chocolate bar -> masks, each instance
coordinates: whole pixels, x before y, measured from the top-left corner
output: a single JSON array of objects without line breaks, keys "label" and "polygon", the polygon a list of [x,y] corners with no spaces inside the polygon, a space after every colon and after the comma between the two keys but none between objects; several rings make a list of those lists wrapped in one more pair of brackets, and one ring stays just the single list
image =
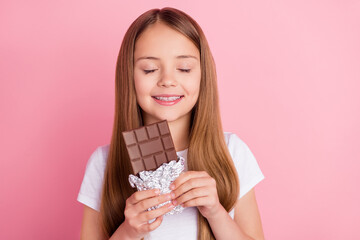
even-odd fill
[{"label": "chocolate bar", "polygon": [[126,146],[131,163],[134,175],[135,175],[144,170],[155,170],[164,163],[167,163],[173,160],[177,160],[177,156],[173,142],[168,125],[166,120],[152,124],[148,125],[135,129],[123,132],[122,133]]}]

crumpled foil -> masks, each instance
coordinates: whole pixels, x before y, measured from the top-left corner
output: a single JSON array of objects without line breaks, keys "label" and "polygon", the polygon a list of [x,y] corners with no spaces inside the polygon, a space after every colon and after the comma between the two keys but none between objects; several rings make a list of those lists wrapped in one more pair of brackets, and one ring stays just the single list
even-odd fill
[{"label": "crumpled foil", "polygon": [[[184,165],[185,161],[183,157],[178,156],[178,161],[173,160],[168,163],[163,164],[154,171],[143,171],[139,173],[139,177],[135,176],[130,173],[129,178],[130,185],[134,188],[136,187],[138,191],[153,189],[155,188],[160,190],[160,194],[165,194],[171,192],[170,185],[184,170]],[[180,205],[174,207],[171,211],[164,215],[170,215],[177,214],[182,212],[184,208]],[[165,202],[156,206],[149,208],[148,211],[156,209],[167,204],[172,200]]]}]

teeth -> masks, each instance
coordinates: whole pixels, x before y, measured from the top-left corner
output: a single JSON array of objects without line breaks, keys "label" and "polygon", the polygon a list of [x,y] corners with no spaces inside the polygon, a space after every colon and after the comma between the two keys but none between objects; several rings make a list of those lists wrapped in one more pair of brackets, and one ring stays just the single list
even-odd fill
[{"label": "teeth", "polygon": [[163,101],[173,101],[178,99],[181,98],[180,96],[178,97],[154,97],[157,99]]}]

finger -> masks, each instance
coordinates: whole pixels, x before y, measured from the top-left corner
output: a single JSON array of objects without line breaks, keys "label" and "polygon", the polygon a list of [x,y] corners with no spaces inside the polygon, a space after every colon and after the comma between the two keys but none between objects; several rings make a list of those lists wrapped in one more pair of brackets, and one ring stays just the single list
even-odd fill
[{"label": "finger", "polygon": [[176,206],[186,202],[190,200],[203,197],[207,197],[210,195],[211,191],[212,190],[207,187],[201,187],[199,188],[195,188],[185,193],[176,199],[175,199],[171,202]]},{"label": "finger", "polygon": [[145,199],[157,196],[160,194],[160,190],[158,189],[152,189],[150,190],[138,191],[132,194],[128,199],[128,203],[133,205]]},{"label": "finger", "polygon": [[144,211],[152,207],[156,206],[165,202],[171,200],[171,195],[169,194],[165,194],[158,196],[149,198],[139,202],[135,205],[136,209],[140,212],[140,211]]},{"label": "finger", "polygon": [[185,182],[192,178],[206,177],[210,176],[204,171],[189,171],[184,173],[183,173],[170,185],[170,189],[174,190],[175,189],[179,186],[183,184]]},{"label": "finger", "polygon": [[157,217],[155,221],[151,223],[147,223],[142,225],[141,227],[141,231],[144,232],[149,232],[154,230],[159,227],[162,222],[163,218],[163,216],[158,216],[160,217]]},{"label": "finger", "polygon": [[209,204],[209,198],[207,197],[198,197],[200,198],[195,198],[190,200],[183,203],[182,204],[183,207],[190,207],[201,206],[205,206]]},{"label": "finger", "polygon": [[159,208],[153,210],[147,211],[144,212],[139,215],[139,221],[142,222],[147,222],[158,217],[163,215],[170,211],[174,208],[174,206],[171,202]]},{"label": "finger", "polygon": [[197,188],[207,186],[211,186],[214,184],[214,180],[212,178],[208,177],[202,177],[198,178],[194,178],[190,179],[177,187],[176,189],[172,191],[171,196],[174,200],[175,199],[185,193],[195,188]]}]

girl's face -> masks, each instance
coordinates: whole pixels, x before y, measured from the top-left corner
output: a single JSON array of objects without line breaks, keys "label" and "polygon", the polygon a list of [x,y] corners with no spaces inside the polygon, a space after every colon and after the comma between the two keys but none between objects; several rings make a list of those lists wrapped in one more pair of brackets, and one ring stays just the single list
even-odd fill
[{"label": "girl's face", "polygon": [[167,119],[168,122],[181,121],[190,121],[191,111],[198,99],[201,75],[200,62],[200,55],[198,49],[187,37],[167,26],[163,23],[157,22],[149,27],[143,32],[135,43],[134,58],[134,79],[137,101],[143,111],[144,124],[148,124]]}]

